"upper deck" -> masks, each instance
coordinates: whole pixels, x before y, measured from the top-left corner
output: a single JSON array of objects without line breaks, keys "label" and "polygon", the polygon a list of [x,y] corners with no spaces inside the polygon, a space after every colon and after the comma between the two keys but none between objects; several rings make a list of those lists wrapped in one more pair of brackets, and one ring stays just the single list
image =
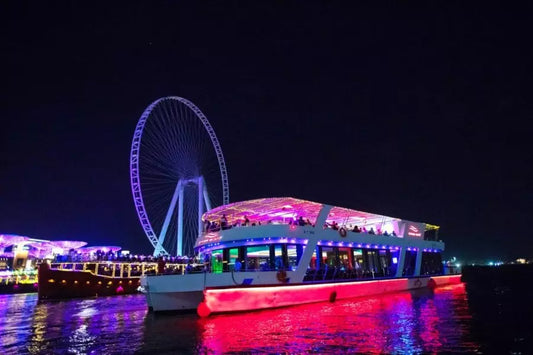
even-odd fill
[{"label": "upper deck", "polygon": [[204,231],[195,244],[197,248],[214,244],[253,238],[269,237],[309,239],[336,241],[343,243],[367,243],[379,245],[405,246],[409,245],[416,247],[443,249],[445,245],[438,240],[438,226],[420,222],[415,222],[387,216],[288,197],[281,198],[267,198],[238,202],[218,207],[204,214],[202,218],[204,222]]}]

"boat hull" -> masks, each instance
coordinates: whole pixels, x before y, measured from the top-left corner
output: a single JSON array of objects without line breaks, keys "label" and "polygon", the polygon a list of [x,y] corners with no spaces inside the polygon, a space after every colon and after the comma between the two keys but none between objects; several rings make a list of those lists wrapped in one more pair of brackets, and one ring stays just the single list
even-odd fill
[{"label": "boat hull", "polygon": [[5,284],[3,283],[1,284],[0,285],[0,294],[8,294],[29,293],[33,293],[38,292],[38,285],[37,283],[33,284],[24,283],[15,284],[17,283],[9,283]]},{"label": "boat hull", "polygon": [[301,304],[320,302],[359,297],[424,288],[433,288],[444,285],[460,283],[460,275],[447,276],[391,279],[335,283],[307,284],[272,286],[218,288],[206,289],[204,293],[204,299],[198,306],[197,311],[200,316],[204,317],[214,313],[238,312],[283,307]]},{"label": "boat hull", "polygon": [[147,302],[150,310],[156,312],[177,311],[175,312],[184,311],[195,311],[203,298],[203,291],[190,291],[188,292],[177,292],[155,293],[150,293],[147,297]]},{"label": "boat hull", "polygon": [[206,286],[215,287],[231,285],[235,285],[236,278],[241,282],[248,277],[257,276],[264,278],[271,274],[272,278],[268,279],[269,283],[274,282],[275,273],[265,273],[261,275],[257,273],[241,273],[235,276],[230,273],[219,274],[209,273],[194,273],[196,274],[172,275],[148,275],[141,278],[141,292],[145,293],[149,310],[156,312],[173,311],[195,311],[203,298],[203,291]]},{"label": "boat hull", "polygon": [[53,299],[83,298],[87,297],[108,296],[137,293],[140,282],[139,278],[112,278],[81,271],[61,270],[51,269],[46,266],[41,266],[39,270],[38,280],[39,284],[38,289],[38,296],[40,300]]}]

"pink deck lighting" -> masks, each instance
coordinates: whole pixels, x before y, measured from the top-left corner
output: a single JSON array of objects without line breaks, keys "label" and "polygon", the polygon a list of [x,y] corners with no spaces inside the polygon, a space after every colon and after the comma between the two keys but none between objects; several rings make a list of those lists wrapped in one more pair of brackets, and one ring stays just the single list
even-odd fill
[{"label": "pink deck lighting", "polygon": [[201,317],[206,317],[213,313],[223,313],[275,308],[307,303],[330,301],[381,294],[404,291],[410,289],[426,287],[433,288],[441,286],[461,283],[461,275],[445,275],[443,276],[433,276],[429,278],[407,278],[350,282],[294,285],[288,285],[253,287],[243,287],[209,288],[204,291],[204,299],[197,308],[197,314]]},{"label": "pink deck lighting", "polygon": [[[314,224],[323,204],[315,202],[288,197],[282,197],[278,198],[267,198],[238,202],[218,207],[204,214],[202,220],[219,221],[224,214],[230,225],[237,222],[243,222],[245,215],[252,222],[260,222],[264,224],[270,221],[282,223],[292,219],[298,219],[301,215],[304,219],[308,219]],[[330,212],[327,218],[328,223],[336,222],[341,225],[356,224],[363,225],[375,223],[380,223],[401,219],[340,207],[333,207]]]},{"label": "pink deck lighting", "polygon": [[88,247],[84,247],[77,250],[80,252],[83,253],[91,253],[96,252],[99,250],[106,253],[110,251],[114,253],[122,249],[121,247],[117,246],[92,246]]},{"label": "pink deck lighting", "polygon": [[215,208],[203,215],[202,220],[218,221],[224,214],[230,224],[243,220],[245,216],[249,218],[251,222],[257,222],[266,223],[269,221],[276,221],[280,222],[299,217],[300,215],[314,223],[323,204],[287,197],[283,198],[265,198],[233,203]]},{"label": "pink deck lighting", "polygon": [[31,238],[27,237],[18,235],[6,234],[0,234],[0,248],[5,248],[14,245],[22,243],[29,240]]},{"label": "pink deck lighting", "polygon": [[56,247],[69,250],[70,249],[77,249],[83,247],[87,245],[87,242],[80,241],[76,241],[65,240],[61,241],[50,241],[51,244]]}]

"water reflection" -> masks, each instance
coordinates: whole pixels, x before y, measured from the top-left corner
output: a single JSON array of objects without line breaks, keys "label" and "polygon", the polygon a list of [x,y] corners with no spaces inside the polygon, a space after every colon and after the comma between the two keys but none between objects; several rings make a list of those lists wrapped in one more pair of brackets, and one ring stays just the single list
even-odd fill
[{"label": "water reflection", "polygon": [[34,304],[35,296],[31,294],[22,294],[18,295],[0,295],[0,349],[17,348],[25,344],[26,340],[31,333],[30,324],[34,308]]},{"label": "water reflection", "polygon": [[463,284],[423,293],[399,293],[369,298],[307,305],[259,312],[223,315],[200,319],[195,314],[179,315],[155,315],[147,312],[144,296],[136,295],[56,302],[38,303],[36,294],[0,296],[0,347],[5,354],[31,354],[54,353],[82,354],[99,353],[218,353],[263,352],[272,353],[301,353],[305,352],[328,353],[417,353],[475,351],[480,347],[471,339],[471,318]]},{"label": "water reflection", "polygon": [[0,296],[0,346],[5,354],[16,354],[27,353],[31,354],[54,353],[84,354],[93,353],[133,353],[140,348],[143,336],[144,322],[147,313],[145,301],[141,296],[106,297],[93,299],[38,303],[36,294],[21,295]]},{"label": "water reflection", "polygon": [[[145,340],[142,351],[147,353],[155,350],[174,351],[189,349],[201,353],[237,353],[241,352],[276,353],[301,353],[305,352],[328,353],[418,353],[456,351],[475,351],[479,346],[460,330],[469,325],[469,317],[463,285],[455,285],[435,292],[399,293],[364,299],[306,305],[288,308],[250,313],[232,314],[199,319],[194,316],[149,316],[146,323]],[[164,350],[157,347],[162,343],[166,344]],[[183,336],[179,338],[171,336],[177,333]]]}]

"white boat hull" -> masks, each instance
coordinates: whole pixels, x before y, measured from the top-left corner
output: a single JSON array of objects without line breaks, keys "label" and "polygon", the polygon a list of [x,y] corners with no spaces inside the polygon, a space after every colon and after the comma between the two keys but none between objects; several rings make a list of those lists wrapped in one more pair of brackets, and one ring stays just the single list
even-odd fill
[{"label": "white boat hull", "polygon": [[190,292],[181,292],[159,293],[150,293],[150,301],[151,305],[149,309],[153,310],[154,312],[177,311],[192,311],[197,309],[203,298],[203,291],[192,291]]},{"label": "white boat hull", "polygon": [[[273,282],[267,285],[244,286],[240,285],[232,287],[226,278],[232,275],[210,274],[197,274],[195,275],[175,275],[176,280],[169,280],[170,274],[163,277],[151,277],[142,279],[142,286],[146,294],[149,309],[155,312],[174,311],[193,311],[197,310],[199,315],[204,316],[215,313],[235,312],[282,307],[300,304],[319,302],[374,295],[428,287],[431,288],[460,282],[460,275],[451,275],[428,277],[373,280],[364,281],[319,283],[278,285]],[[204,282],[206,287],[204,292]]]},{"label": "white boat hull", "polygon": [[207,273],[167,275],[163,275],[159,276],[155,275],[145,276],[141,278],[141,291],[146,294],[147,303],[150,310],[157,312],[162,311],[183,311],[188,310],[195,311],[203,298],[203,290],[210,287],[231,286],[231,285],[238,286],[248,282],[254,285],[268,284],[272,285],[280,282],[276,278],[276,272],[242,272],[238,273]]}]

